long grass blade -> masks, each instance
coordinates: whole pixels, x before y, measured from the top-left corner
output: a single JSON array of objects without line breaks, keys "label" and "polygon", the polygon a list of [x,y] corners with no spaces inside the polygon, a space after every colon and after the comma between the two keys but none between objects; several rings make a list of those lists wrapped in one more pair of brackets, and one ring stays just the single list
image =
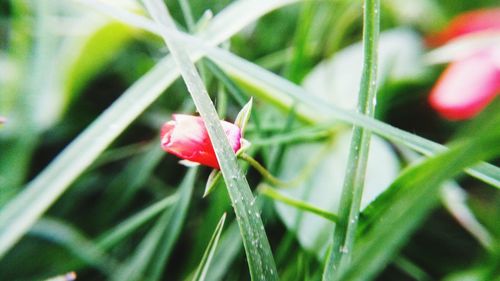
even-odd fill
[{"label": "long grass blade", "polygon": [[[439,204],[440,190],[444,181],[458,174],[463,168],[479,161],[497,157],[500,153],[500,147],[496,144],[500,143],[500,132],[496,129],[500,124],[500,117],[497,113],[500,104],[497,103],[488,116],[475,121],[473,128],[473,137],[457,142],[447,151],[420,163],[407,170],[380,196],[364,212],[366,218],[360,226],[358,235],[359,240],[354,249],[352,262],[349,267],[342,271],[340,280],[370,280],[387,265],[391,258],[430,211]],[[363,270],[359,270],[359,265],[363,265]]]},{"label": "long grass blade", "polygon": [[[339,219],[334,227],[333,238],[333,245],[324,269],[323,280],[334,280],[337,273],[350,262],[352,250],[354,243],[360,210],[361,200],[365,182],[366,170],[367,166],[371,132],[359,126],[354,126],[350,145],[350,149],[346,172],[338,211]],[[357,111],[362,114],[373,117],[375,110],[377,67],[378,53],[379,15],[379,0],[364,0],[363,40],[364,58],[362,77],[358,99]]]},{"label": "long grass blade", "polygon": [[103,234],[97,239],[96,244],[102,249],[108,249],[123,239],[128,235],[158,214],[174,204],[179,200],[179,196],[177,193],[159,201],[144,209],[138,213],[130,217],[116,226],[114,228]]},{"label": "long grass blade", "polygon": [[149,12],[162,28],[162,36],[172,55],[178,67],[197,108],[206,125],[208,133],[221,168],[222,173],[235,211],[247,256],[250,273],[252,280],[277,280],[277,273],[270,247],[258,209],[253,203],[254,199],[247,181],[241,169],[237,163],[236,157],[221,126],[216,110],[195,67],[183,45],[179,42],[175,24],[163,2],[159,0],[146,0],[145,4]]},{"label": "long grass blade", "polygon": [[195,281],[205,281],[207,273],[210,267],[210,265],[215,253],[215,251],[219,242],[226,217],[226,213],[224,213],[216,227],[216,228],[210,240],[205,252],[199,265],[192,280]]}]

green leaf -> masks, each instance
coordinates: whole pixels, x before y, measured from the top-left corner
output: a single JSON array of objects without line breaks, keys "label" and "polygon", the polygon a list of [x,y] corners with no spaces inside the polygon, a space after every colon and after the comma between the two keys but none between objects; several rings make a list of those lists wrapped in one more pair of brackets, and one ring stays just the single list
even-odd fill
[{"label": "green leaf", "polygon": [[215,253],[215,251],[219,242],[224,224],[226,217],[226,213],[224,213],[216,227],[216,228],[205,251],[205,252],[192,280],[195,281],[205,281],[207,273],[210,267],[210,265]]}]

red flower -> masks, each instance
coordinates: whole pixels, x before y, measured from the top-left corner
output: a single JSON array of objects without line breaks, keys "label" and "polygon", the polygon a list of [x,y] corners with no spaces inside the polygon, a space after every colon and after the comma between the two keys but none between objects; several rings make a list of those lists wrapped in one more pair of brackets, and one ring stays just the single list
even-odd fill
[{"label": "red flower", "polygon": [[[172,120],[164,124],[161,131],[161,147],[167,152],[175,155],[182,159],[197,163],[217,169],[220,169],[215,153],[203,120],[201,117],[181,114],[174,114]],[[242,137],[240,128],[234,124],[220,120],[221,124],[232,148],[235,153],[240,149]]]},{"label": "red flower", "polygon": [[468,34],[483,31],[489,31],[491,30],[496,31],[500,30],[500,7],[495,9],[480,10],[463,13],[454,18],[444,30],[436,34],[427,37],[427,43],[432,46],[437,46],[446,43],[450,40]]},{"label": "red flower", "polygon": [[[444,117],[453,120],[461,120],[471,118],[478,114],[482,110],[493,100],[500,91],[500,46],[496,45],[479,48],[474,52],[465,57],[451,63],[441,76],[431,92],[429,99],[430,105]],[[432,44],[440,44],[461,36],[478,32],[489,31],[500,31],[500,9],[494,9],[490,10],[483,10],[466,13],[456,17],[445,30],[432,37],[427,40]]]},{"label": "red flower", "polygon": [[472,118],[487,106],[496,96],[500,91],[500,49],[488,49],[471,55],[464,59],[451,63],[441,76],[431,92],[429,99],[430,104],[434,108],[443,116],[451,120],[460,120]]}]

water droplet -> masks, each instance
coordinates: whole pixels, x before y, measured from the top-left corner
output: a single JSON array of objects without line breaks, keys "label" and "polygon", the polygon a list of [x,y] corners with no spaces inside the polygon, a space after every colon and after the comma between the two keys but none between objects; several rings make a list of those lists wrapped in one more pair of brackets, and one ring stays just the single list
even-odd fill
[{"label": "water droplet", "polygon": [[260,213],[256,212],[255,214],[259,219],[260,217]]}]

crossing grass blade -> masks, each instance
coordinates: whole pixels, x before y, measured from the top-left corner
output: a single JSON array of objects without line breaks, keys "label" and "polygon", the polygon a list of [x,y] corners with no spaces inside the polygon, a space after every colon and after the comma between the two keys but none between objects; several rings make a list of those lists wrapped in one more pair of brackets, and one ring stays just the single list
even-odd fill
[{"label": "crossing grass blade", "polygon": [[165,4],[160,0],[146,0],[145,3],[148,11],[161,28],[161,34],[176,64],[198,110],[206,125],[207,131],[214,149],[236,215],[244,245],[250,273],[252,280],[277,280],[277,272],[273,257],[260,215],[260,210],[256,209],[255,201],[247,181],[237,162],[236,156],[232,150],[227,138],[220,123],[218,115],[201,78],[189,56],[184,45],[178,40],[179,34]]},{"label": "crossing grass blade", "polygon": [[[469,138],[459,140],[447,151],[420,163],[408,169],[375,201],[367,208],[364,214],[365,218],[361,224],[358,233],[358,242],[355,246],[351,265],[341,272],[341,280],[369,280],[385,267],[391,258],[431,210],[438,205],[440,190],[444,181],[455,176],[466,167],[483,160],[491,159],[500,155],[500,147],[496,144],[500,143],[500,131],[496,129],[500,126],[500,115],[497,114],[500,107],[500,102],[490,108],[490,114],[485,115],[468,128]],[[359,270],[358,264],[363,264],[363,270]],[[474,134],[469,133],[474,130]]]},{"label": "crossing grass blade", "polygon": [[226,213],[224,213],[216,227],[216,228],[210,240],[205,252],[199,265],[192,280],[195,281],[202,281],[206,280],[206,276],[215,253],[215,251],[219,242],[226,217]]},{"label": "crossing grass blade", "polygon": [[178,238],[186,216],[191,199],[195,181],[197,168],[193,168],[189,170],[179,188],[179,199],[173,207],[164,211],[154,226],[144,238],[133,256],[113,273],[112,280],[143,280],[144,277],[148,280],[159,280],[163,271],[166,262],[172,251],[174,243]]},{"label": "crossing grass blade", "polygon": [[158,214],[174,204],[179,200],[179,195],[176,193],[157,202],[146,208],[122,222],[112,229],[106,232],[96,239],[96,243],[100,248],[104,250],[108,249],[120,241],[124,239],[128,235]]}]

